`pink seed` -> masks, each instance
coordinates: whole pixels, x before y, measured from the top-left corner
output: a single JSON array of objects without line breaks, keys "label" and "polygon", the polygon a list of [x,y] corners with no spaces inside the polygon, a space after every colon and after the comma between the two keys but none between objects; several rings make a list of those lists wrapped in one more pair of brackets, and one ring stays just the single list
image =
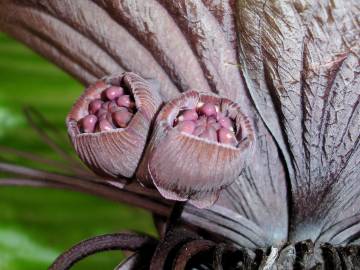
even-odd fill
[{"label": "pink seed", "polygon": [[105,114],[101,114],[98,118],[99,121],[103,120],[107,120],[107,113],[103,113]]},{"label": "pink seed", "polygon": [[101,107],[101,109],[108,110],[111,103],[110,101],[107,101],[103,103]]},{"label": "pink seed", "polygon": [[211,103],[206,103],[200,108],[200,112],[207,116],[217,115],[215,114],[217,113],[215,105]]},{"label": "pink seed", "polygon": [[195,121],[197,127],[200,126],[206,126],[207,122],[207,118],[204,116],[200,116],[200,117],[199,119]]},{"label": "pink seed", "polygon": [[88,110],[90,114],[96,114],[97,111],[101,108],[103,101],[99,100],[101,99],[96,99],[92,101],[91,101],[89,105]]},{"label": "pink seed", "polygon": [[133,115],[133,114],[127,111],[123,110],[119,111],[118,111],[112,114],[112,117],[115,124],[119,127],[124,128],[127,126],[131,119]]},{"label": "pink seed", "polygon": [[222,128],[218,130],[218,140],[220,143],[227,144],[231,145],[236,146],[237,142],[237,141],[233,132],[232,133],[229,129],[223,128]]},{"label": "pink seed", "polygon": [[81,126],[84,133],[90,133],[94,132],[95,126],[97,122],[98,118],[94,115],[91,114],[86,116],[80,120],[81,122]]},{"label": "pink seed", "polygon": [[212,117],[208,117],[207,120],[207,124],[209,125],[213,124],[217,122],[216,118]]},{"label": "pink seed", "polygon": [[219,119],[225,117],[225,115],[221,112],[217,112],[216,116],[216,120],[219,121]]},{"label": "pink seed", "polygon": [[124,91],[122,87],[112,86],[103,91],[103,93],[104,97],[111,101],[123,95]]},{"label": "pink seed", "polygon": [[113,130],[113,127],[109,121],[105,119],[103,119],[99,121],[99,127],[100,131],[108,131]]},{"label": "pink seed", "polygon": [[113,121],[112,114],[113,113],[108,112],[105,117],[105,118],[114,128],[115,124]]},{"label": "pink seed", "polygon": [[208,127],[211,127],[215,129],[215,130],[219,130],[221,127],[221,125],[217,122],[213,123],[209,124],[208,122]]},{"label": "pink seed", "polygon": [[109,110],[110,113],[113,113],[119,111],[128,111],[128,108],[122,107],[120,107],[116,105],[116,107],[111,107]]},{"label": "pink seed", "polygon": [[197,126],[194,131],[193,134],[193,135],[198,136],[200,136],[205,130],[206,129],[205,126],[201,125],[199,126]]},{"label": "pink seed", "polygon": [[207,127],[210,127],[216,129],[214,130],[218,130],[221,127],[219,123],[215,120],[217,119],[213,117],[208,117],[207,122]]},{"label": "pink seed", "polygon": [[186,133],[191,134],[194,132],[195,128],[195,123],[192,121],[190,121],[186,120],[181,122],[176,126],[179,131],[182,132]]},{"label": "pink seed", "polygon": [[129,95],[123,95],[119,97],[116,102],[117,102],[117,105],[120,106],[130,108],[131,104],[132,103]]},{"label": "pink seed", "polygon": [[221,126],[228,129],[232,129],[233,127],[231,119],[227,117],[220,117],[218,121]]},{"label": "pink seed", "polygon": [[102,116],[107,114],[108,110],[106,109],[100,108],[97,112],[97,117],[100,119]]},{"label": "pink seed", "polygon": [[179,121],[193,120],[197,120],[198,119],[198,115],[196,111],[196,109],[188,109],[190,110],[186,110],[178,117]]},{"label": "pink seed", "polygon": [[109,105],[108,106],[108,111],[110,112],[116,110],[118,107],[116,102],[115,101],[111,101]]},{"label": "pink seed", "polygon": [[204,138],[211,141],[217,142],[217,134],[215,129],[211,127],[207,128],[202,134],[201,133],[199,137]]}]

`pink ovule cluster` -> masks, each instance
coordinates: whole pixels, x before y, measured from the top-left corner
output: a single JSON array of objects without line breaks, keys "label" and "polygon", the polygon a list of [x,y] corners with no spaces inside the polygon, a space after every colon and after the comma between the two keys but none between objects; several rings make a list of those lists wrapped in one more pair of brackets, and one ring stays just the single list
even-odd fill
[{"label": "pink ovule cluster", "polygon": [[191,109],[187,109],[180,112],[174,122],[173,126],[181,132],[193,135],[211,141],[225,144],[235,146],[238,144],[235,134],[235,126],[234,121],[230,117],[226,116],[221,112],[217,106],[211,103],[205,103],[199,102],[195,108]]},{"label": "pink ovule cluster", "polygon": [[78,123],[79,128],[82,133],[90,133],[108,131],[119,128],[126,128],[133,116],[136,109],[134,100],[131,94],[122,87],[116,86],[110,86],[104,90],[89,103],[88,108],[88,115],[79,120]]}]

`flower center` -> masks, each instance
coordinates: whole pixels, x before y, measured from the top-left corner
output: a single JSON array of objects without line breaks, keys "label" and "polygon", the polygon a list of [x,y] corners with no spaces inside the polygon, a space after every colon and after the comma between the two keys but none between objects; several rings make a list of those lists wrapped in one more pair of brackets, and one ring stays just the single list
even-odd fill
[{"label": "flower center", "polygon": [[221,113],[219,107],[211,103],[205,103],[199,102],[196,107],[196,108],[180,111],[174,122],[173,127],[177,128],[181,132],[193,135],[210,141],[236,146],[238,143],[235,134],[235,125],[234,120],[227,116],[222,112]]},{"label": "flower center", "polygon": [[136,111],[134,99],[130,92],[125,88],[118,86],[110,86],[104,90],[91,101],[88,106],[88,115],[87,115],[77,122],[81,132],[86,133],[91,133],[103,131],[107,131],[119,128],[126,128]]}]

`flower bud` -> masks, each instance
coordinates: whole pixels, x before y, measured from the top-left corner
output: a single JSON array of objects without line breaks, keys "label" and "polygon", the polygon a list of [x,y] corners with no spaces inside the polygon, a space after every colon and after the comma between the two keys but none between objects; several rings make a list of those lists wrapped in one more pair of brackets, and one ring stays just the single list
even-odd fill
[{"label": "flower bud", "polygon": [[[98,174],[104,176],[108,176],[116,178],[121,176],[126,177],[132,177],[138,165],[144,150],[150,128],[151,123],[162,102],[158,89],[153,89],[148,82],[137,75],[133,73],[125,73],[115,76],[106,77],[87,88],[80,98],[77,101],[68,115],[66,121],[69,135],[76,151],[81,159],[91,169]],[[122,107],[117,104],[119,99],[126,102],[127,107]]]},{"label": "flower bud", "polygon": [[251,122],[242,112],[239,105],[227,99],[214,95],[201,93],[194,91],[188,91],[165,105],[160,111],[156,120],[154,132],[138,171],[137,176],[138,180],[146,185],[153,183],[162,195],[168,199],[182,201],[188,200],[196,206],[202,208],[212,205],[217,200],[220,190],[234,182],[238,177],[244,166],[244,162],[248,157],[254,141],[254,133]]}]

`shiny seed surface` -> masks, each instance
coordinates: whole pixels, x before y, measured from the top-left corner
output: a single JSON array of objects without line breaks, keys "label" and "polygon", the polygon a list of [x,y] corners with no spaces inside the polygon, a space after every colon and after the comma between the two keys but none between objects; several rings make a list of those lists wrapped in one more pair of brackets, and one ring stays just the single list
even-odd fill
[{"label": "shiny seed surface", "polygon": [[78,121],[78,125],[81,132],[86,133],[90,133],[104,131],[109,131],[118,128],[126,128],[136,111],[136,108],[134,100],[130,92],[123,88],[118,86],[111,86],[94,96],[94,99],[89,102],[87,110],[88,114],[85,117]]},{"label": "shiny seed surface", "polygon": [[94,115],[86,115],[81,121],[82,129],[84,133],[90,133],[94,132],[95,127],[98,120],[98,118]]},{"label": "shiny seed surface", "polygon": [[234,131],[234,120],[224,115],[217,106],[211,103],[207,103],[199,102],[195,108],[189,109],[184,110],[180,112],[174,122],[174,126],[181,132],[193,135],[209,141],[216,142],[224,144],[236,146],[237,144],[237,140]]},{"label": "shiny seed surface", "polygon": [[124,91],[122,87],[110,86],[112,87],[107,88],[103,93],[104,97],[111,101],[123,95]]}]

